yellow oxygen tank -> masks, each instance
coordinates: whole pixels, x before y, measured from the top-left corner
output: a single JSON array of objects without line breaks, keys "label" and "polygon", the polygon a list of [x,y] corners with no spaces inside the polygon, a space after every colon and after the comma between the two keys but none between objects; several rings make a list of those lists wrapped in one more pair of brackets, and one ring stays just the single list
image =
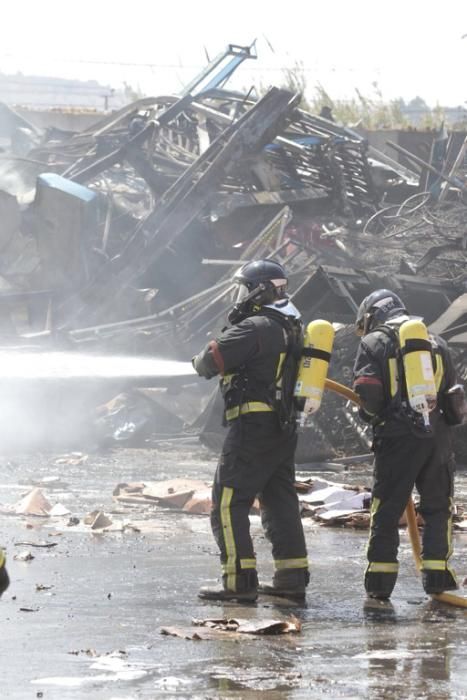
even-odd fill
[{"label": "yellow oxygen tank", "polygon": [[399,327],[399,336],[408,400],[411,408],[416,412],[422,414],[426,428],[430,426],[429,413],[436,407],[437,395],[432,358],[432,347],[429,340],[427,328],[421,320],[407,320]]},{"label": "yellow oxygen tank", "polygon": [[294,394],[301,409],[300,424],[304,425],[308,415],[315,413],[319,408],[321,403],[331,355],[335,332],[331,323],[324,320],[315,320],[308,324],[305,331],[303,347]]}]

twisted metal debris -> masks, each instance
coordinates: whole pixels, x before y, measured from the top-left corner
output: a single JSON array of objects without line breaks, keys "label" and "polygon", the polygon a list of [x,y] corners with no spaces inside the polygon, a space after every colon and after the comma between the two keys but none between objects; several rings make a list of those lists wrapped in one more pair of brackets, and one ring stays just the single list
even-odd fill
[{"label": "twisted metal debris", "polygon": [[[400,292],[412,309],[452,342],[461,379],[466,380],[467,316],[466,288],[467,198],[460,153],[446,175],[434,169],[447,184],[440,194],[426,188],[422,170],[409,170],[372,148],[360,134],[298,108],[300,96],[274,86],[263,96],[234,93],[220,87],[245,58],[254,58],[251,47],[231,46],[218,58],[179,95],[142,98],[79,133],[30,128],[22,119],[16,125],[23,133],[22,154],[4,154],[2,175],[23,194],[36,183],[34,200],[22,209],[13,195],[0,191],[0,212],[5,223],[0,237],[1,329],[5,343],[52,343],[88,349],[148,353],[185,359],[223,325],[230,298],[232,274],[241,262],[258,257],[274,257],[288,266],[291,295],[307,321],[321,316],[344,326],[338,333],[330,375],[348,384],[356,345],[350,327],[361,299],[376,287],[387,286]],[[329,396],[309,433],[301,438],[304,458],[368,449],[368,435],[356,420],[354,409]],[[208,421],[204,426],[204,436],[216,434]],[[15,113],[7,112],[8,119],[15,125]]]}]

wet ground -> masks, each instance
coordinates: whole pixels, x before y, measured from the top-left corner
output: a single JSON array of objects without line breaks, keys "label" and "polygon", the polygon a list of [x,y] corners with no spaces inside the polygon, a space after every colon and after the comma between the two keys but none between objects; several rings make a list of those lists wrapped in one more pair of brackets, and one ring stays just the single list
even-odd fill
[{"label": "wet ground", "polygon": [[[30,455],[0,461],[0,503],[14,503],[35,481],[60,475],[60,482],[51,482],[45,492],[51,503],[62,503],[78,518],[95,509],[102,509],[116,521],[126,520],[139,525],[140,533],[130,529],[118,533],[92,534],[85,525],[66,526],[67,518],[45,519],[1,516],[0,539],[7,547],[12,585],[0,602],[1,697],[18,700],[40,697],[50,700],[127,700],[141,698],[228,698],[280,700],[302,698],[424,698],[436,700],[467,697],[467,611],[432,602],[424,594],[415,573],[407,535],[402,533],[400,577],[391,604],[366,605],[361,585],[367,532],[320,527],[308,519],[304,520],[312,565],[312,577],[306,608],[278,606],[270,599],[260,600],[256,606],[206,604],[196,600],[198,586],[217,579],[219,568],[207,516],[191,516],[168,510],[124,512],[112,502],[112,490],[118,482],[165,479],[180,476],[211,479],[215,458],[189,441],[161,444],[156,450],[120,450],[90,457],[85,464],[55,465],[54,456]],[[159,632],[162,626],[189,627],[192,619],[213,617],[284,618],[292,614],[303,622],[300,635],[200,641],[164,636]],[[258,519],[252,519],[260,570],[266,579],[272,574],[268,543],[262,538]],[[456,534],[454,565],[463,580],[467,572],[467,535]],[[331,480],[370,483],[369,471],[326,474],[321,475]],[[458,476],[458,492],[466,503],[467,471]],[[27,549],[35,556],[31,562],[14,561],[13,555]],[[47,549],[18,544],[19,542],[57,543]]]}]

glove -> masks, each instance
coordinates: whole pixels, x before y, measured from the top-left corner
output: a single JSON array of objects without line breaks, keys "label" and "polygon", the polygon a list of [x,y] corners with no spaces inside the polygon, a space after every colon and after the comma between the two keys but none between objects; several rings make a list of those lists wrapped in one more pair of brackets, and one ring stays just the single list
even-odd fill
[{"label": "glove", "polygon": [[218,369],[216,368],[208,345],[200,354],[194,356],[192,359],[192,364],[194,368],[198,375],[206,379],[210,379],[215,376],[219,373]]},{"label": "glove", "polygon": [[0,597],[5,592],[9,585],[10,581],[5,565],[5,557],[2,551],[0,549]]}]

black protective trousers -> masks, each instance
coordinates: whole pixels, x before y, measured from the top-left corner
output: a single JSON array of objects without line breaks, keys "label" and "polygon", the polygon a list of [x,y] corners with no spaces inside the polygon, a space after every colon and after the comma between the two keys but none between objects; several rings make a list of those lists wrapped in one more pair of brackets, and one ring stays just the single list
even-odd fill
[{"label": "black protective trousers", "polygon": [[375,439],[375,464],[371,526],[367,554],[371,570],[378,570],[372,563],[396,563],[399,543],[398,524],[415,485],[420,497],[419,509],[424,521],[422,559],[428,569],[434,562],[447,562],[451,552],[451,526],[454,471],[454,461],[452,455],[450,429],[440,420],[432,437],[418,437],[410,433],[392,437],[380,437]]},{"label": "black protective trousers", "polygon": [[260,501],[262,524],[266,535],[272,544],[272,552],[276,569],[308,569],[306,547],[295,484],[294,457],[297,439],[295,430],[281,431],[276,413],[270,412],[258,412],[244,415],[232,422],[225,440],[216,472],[212,495],[211,527],[220,551],[220,556],[227,587],[235,589],[236,579],[246,570],[256,569],[256,559],[250,532],[249,513],[256,496]]}]

